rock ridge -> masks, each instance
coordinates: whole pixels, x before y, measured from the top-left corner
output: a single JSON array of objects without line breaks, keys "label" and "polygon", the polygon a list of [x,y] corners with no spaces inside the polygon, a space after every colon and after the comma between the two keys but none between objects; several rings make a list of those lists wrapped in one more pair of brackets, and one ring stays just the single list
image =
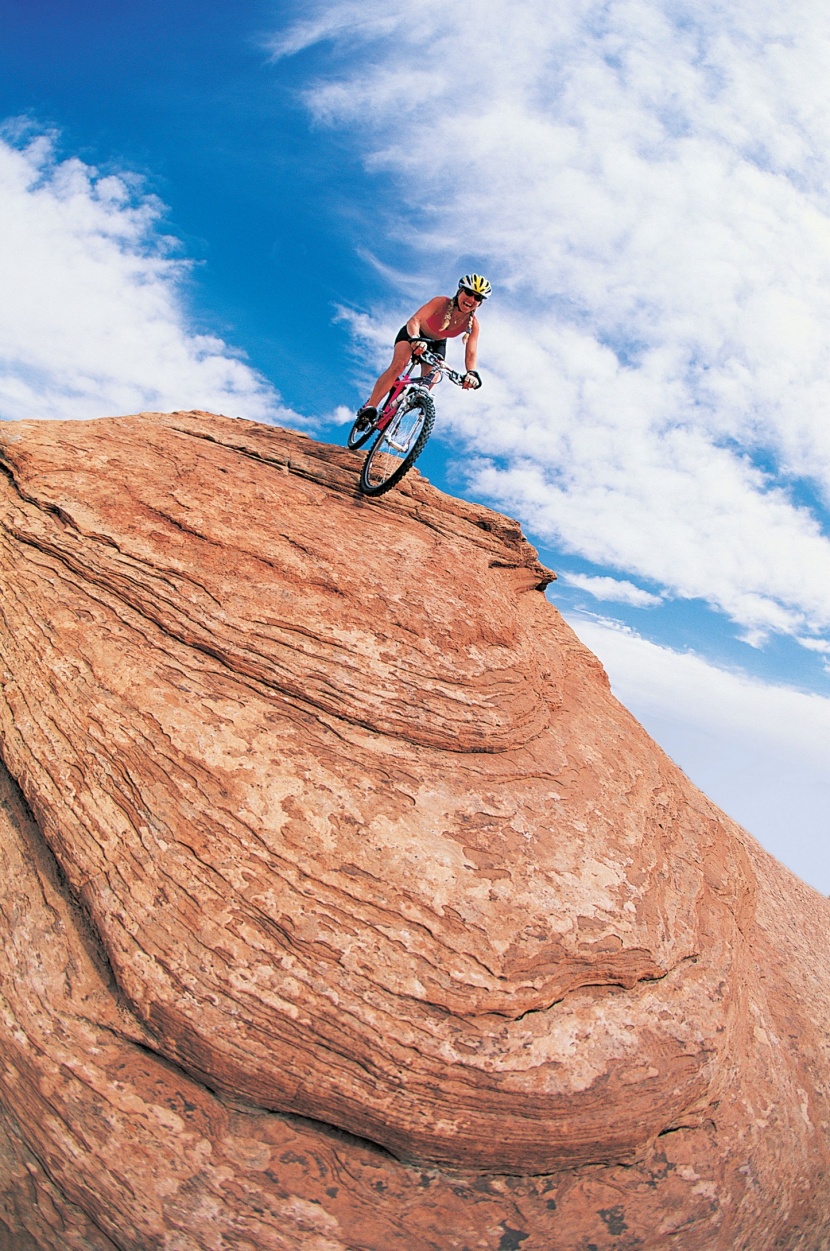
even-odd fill
[{"label": "rock ridge", "polygon": [[[804,951],[827,952],[827,903],[783,871],[691,785],[612,696],[603,670],[540,592],[552,579],[514,521],[440,493],[416,474],[379,502],[356,492],[359,456],[294,433],[198,412],[0,427],[0,832],[4,945],[0,983],[0,1177],[6,1176],[0,1230],[35,1230],[33,1246],[220,1246],[227,1235],[263,1247],[545,1248],[630,1247],[821,1249],[828,1229],[828,964],[802,970]],[[774,1218],[758,1195],[761,1182],[783,1196]]]}]

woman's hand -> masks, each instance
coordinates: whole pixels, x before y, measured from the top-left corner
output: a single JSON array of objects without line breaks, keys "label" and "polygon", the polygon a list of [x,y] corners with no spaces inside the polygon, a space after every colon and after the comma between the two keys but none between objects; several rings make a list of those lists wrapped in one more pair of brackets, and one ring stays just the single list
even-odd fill
[{"label": "woman's hand", "polygon": [[427,347],[426,342],[420,339],[415,339],[410,342],[411,351],[414,356],[420,356]]},{"label": "woman's hand", "polygon": [[477,389],[482,385],[480,376],[476,370],[469,370],[464,374],[462,385],[464,389]]}]

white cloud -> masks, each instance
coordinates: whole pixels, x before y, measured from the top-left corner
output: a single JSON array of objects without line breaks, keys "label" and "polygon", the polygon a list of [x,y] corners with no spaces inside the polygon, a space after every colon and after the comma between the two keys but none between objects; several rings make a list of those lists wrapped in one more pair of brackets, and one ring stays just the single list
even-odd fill
[{"label": "white cloud", "polygon": [[[370,6],[338,0],[284,38],[283,52],[323,38],[352,53],[348,68],[308,92],[308,105],[318,120],[350,128],[368,166],[389,179],[389,201],[375,206],[387,243],[423,247],[425,297],[470,265],[489,273],[497,294],[481,315],[484,387],[472,404],[454,395],[440,399],[456,434],[474,453],[466,461],[474,488],[520,516],[538,534],[598,563],[656,582],[678,597],[702,597],[730,616],[756,642],[775,630],[803,637],[830,630],[830,424],[826,416],[830,379],[830,94],[827,87],[830,11],[803,0],[783,8],[761,0],[669,4],[666,0],[562,0],[487,0],[412,14],[403,0]],[[800,478],[814,495],[795,493]]]},{"label": "white cloud", "polygon": [[830,653],[830,642],[824,640],[806,637],[802,637],[797,640],[804,648],[824,654]]},{"label": "white cloud", "polygon": [[623,580],[607,577],[569,573],[558,575],[561,581],[585,591],[596,598],[609,602],[622,603],[643,608],[658,606],[662,601],[661,597],[646,591],[627,580]]},{"label": "white cloud", "polygon": [[78,159],[56,161],[53,138],[41,134],[21,147],[11,126],[0,144],[0,418],[84,418],[149,409],[204,408],[259,420],[296,424],[302,419],[282,406],[274,388],[219,338],[195,332],[189,325],[182,286],[188,267],[171,256],[172,242],[159,233],[160,206],[130,174],[103,177]]},{"label": "white cloud", "polygon": [[823,893],[830,893],[830,699],[783,686],[772,685],[713,666],[697,655],[678,653],[647,641],[630,630],[615,628],[611,622],[570,614],[567,619],[582,639],[602,660],[617,696],[688,775],[709,797],[754,835],[774,855]]}]

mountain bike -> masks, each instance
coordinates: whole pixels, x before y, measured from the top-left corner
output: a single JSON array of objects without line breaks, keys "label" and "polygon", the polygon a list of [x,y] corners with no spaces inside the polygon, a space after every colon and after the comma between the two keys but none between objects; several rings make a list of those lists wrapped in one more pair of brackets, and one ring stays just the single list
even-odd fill
[{"label": "mountain bike", "polygon": [[[449,368],[441,357],[426,348],[419,356],[413,355],[409,364],[393,385],[375,421],[365,426],[357,418],[347,438],[347,447],[354,449],[362,447],[373,435],[377,435],[363,465],[359,485],[362,493],[371,496],[380,496],[397,484],[419,457],[432,431],[436,414],[430,389],[443,375],[459,386],[463,385],[464,375]],[[416,363],[426,367],[421,376],[411,377]]]}]

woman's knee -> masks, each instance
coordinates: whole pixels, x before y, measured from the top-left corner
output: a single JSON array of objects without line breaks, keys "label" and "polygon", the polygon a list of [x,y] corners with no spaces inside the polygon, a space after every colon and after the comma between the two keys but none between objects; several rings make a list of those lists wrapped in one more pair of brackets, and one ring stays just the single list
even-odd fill
[{"label": "woman's knee", "polygon": [[407,341],[400,341],[395,343],[393,352],[393,356],[390,368],[401,369],[407,364],[411,355],[411,344]]}]

